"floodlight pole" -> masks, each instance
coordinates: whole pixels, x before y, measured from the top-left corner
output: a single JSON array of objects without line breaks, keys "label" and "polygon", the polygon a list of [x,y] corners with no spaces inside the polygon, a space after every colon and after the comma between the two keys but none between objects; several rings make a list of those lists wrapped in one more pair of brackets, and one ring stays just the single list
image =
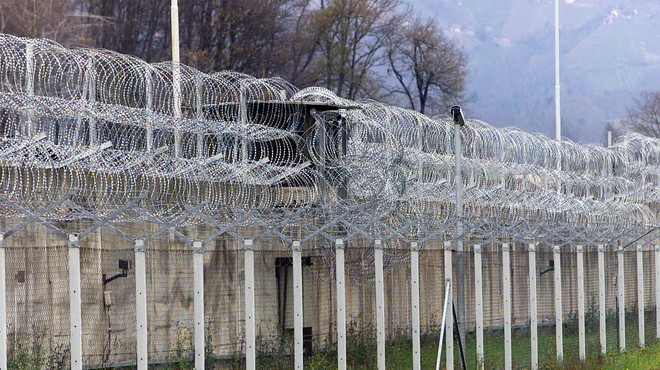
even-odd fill
[{"label": "floodlight pole", "polygon": [[[172,67],[173,89],[173,114],[176,119],[181,119],[181,82],[180,61],[179,38],[178,0],[172,0],[171,5],[171,21],[172,43]],[[178,128],[174,127],[174,135],[175,157],[181,156],[181,134]]]},{"label": "floodlight pole", "polygon": [[[452,106],[452,113],[454,120],[454,143],[455,165],[455,195],[456,217],[457,224],[456,229],[456,261],[458,276],[455,284],[457,292],[458,322],[457,328],[459,335],[459,342],[465,345],[466,341],[466,334],[465,330],[466,314],[465,284],[463,276],[466,270],[466,260],[464,256],[463,229],[463,204],[462,167],[462,151],[461,126],[465,123],[459,106]],[[465,369],[467,365],[464,362],[464,357],[461,353],[462,368]],[[458,107],[458,113],[453,112],[455,107]],[[459,119],[456,115],[460,115]],[[452,333],[447,334],[452,336]]]},{"label": "floodlight pole", "polygon": [[456,206],[457,228],[456,243],[457,241],[457,251],[462,252],[463,250],[463,242],[462,238],[463,226],[461,220],[463,216],[462,181],[462,146],[460,130],[460,124],[454,124],[454,142],[455,146],[454,150],[455,154],[455,200]]},{"label": "floodlight pole", "polygon": [[[149,67],[147,67],[144,72],[145,86],[145,99],[146,97],[145,106],[145,110],[150,113],[153,111],[153,81],[151,75],[151,71]],[[146,139],[146,147],[147,151],[151,151],[153,148],[153,124],[152,120],[147,120]]]},{"label": "floodlight pole", "polygon": [[[559,0],[555,0],[555,138],[559,143],[561,140],[561,114],[560,91],[559,45]],[[557,170],[562,171],[561,160],[561,150],[557,162]],[[557,193],[561,195],[562,189],[561,181],[557,179]]]},{"label": "floodlight pole", "polygon": [[555,0],[555,137],[557,141],[561,141],[561,115],[560,92],[560,79],[559,56],[559,0]]},{"label": "floodlight pole", "polygon": [[[34,61],[34,46],[31,41],[27,41],[25,47],[25,59],[26,63],[25,68],[25,91],[26,95],[30,96],[34,96],[34,78],[35,74]],[[32,119],[32,113],[29,109],[26,111],[27,125],[25,135],[25,137],[31,137],[35,135],[36,131],[35,124]]]}]

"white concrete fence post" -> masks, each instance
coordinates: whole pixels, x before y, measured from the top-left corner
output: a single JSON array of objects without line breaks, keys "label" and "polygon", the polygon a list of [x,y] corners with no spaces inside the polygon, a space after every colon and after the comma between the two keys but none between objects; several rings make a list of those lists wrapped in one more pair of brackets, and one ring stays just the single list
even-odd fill
[{"label": "white concrete fence post", "polygon": [[386,365],[385,348],[385,344],[386,338],[385,333],[384,286],[383,255],[383,245],[381,240],[377,239],[375,242],[375,249],[374,254],[375,262],[376,304],[377,342],[377,362],[379,370],[384,370]]},{"label": "white concrete fence post", "polygon": [[504,323],[504,352],[505,360],[504,369],[509,370],[512,368],[512,359],[511,316],[511,283],[510,248],[510,243],[502,243],[502,266],[503,288],[503,305],[504,315],[503,319]]},{"label": "white concrete fence post", "polygon": [[485,365],[484,341],[483,330],[483,291],[482,250],[482,246],[478,244],[473,245],[474,255],[475,281],[475,310],[476,332],[476,344],[477,368],[483,370]]},{"label": "white concrete fence post", "polygon": [[293,294],[294,302],[294,348],[295,370],[303,369],[304,362],[303,353],[303,289],[302,266],[302,249],[300,241],[293,241],[292,245],[293,263],[293,278],[294,290]]},{"label": "white concrete fence post", "polygon": [[5,247],[4,234],[0,232],[0,369],[4,370],[7,369],[8,356],[7,351],[7,324],[6,301],[6,252]]},{"label": "white concrete fence post", "polygon": [[625,270],[624,263],[624,249],[620,245],[617,250],[617,291],[618,313],[618,317],[619,349],[621,352],[625,351],[626,346],[625,329],[625,291],[624,274]]},{"label": "white concrete fence post", "polygon": [[244,283],[245,295],[245,309],[246,319],[245,323],[246,341],[246,370],[256,370],[256,341],[255,318],[255,301],[254,254],[254,245],[252,239],[245,239],[243,243],[245,279]]},{"label": "white concrete fence post", "polygon": [[416,242],[412,242],[410,249],[411,275],[411,314],[412,338],[413,350],[412,354],[413,362],[413,370],[421,370],[421,354],[420,331],[420,318],[419,295],[419,244]]},{"label": "white concrete fence post", "polygon": [[645,325],[644,310],[645,306],[644,299],[644,283],[643,260],[643,245],[639,244],[636,249],[637,279],[637,292],[638,314],[638,335],[639,347],[645,347]]},{"label": "white concrete fence post", "polygon": [[204,253],[205,249],[201,241],[194,241],[192,246],[193,260],[194,295],[194,330],[195,370],[203,370],[205,366],[205,328],[204,293]]},{"label": "white concrete fence post", "polygon": [[602,244],[598,244],[598,274],[599,296],[599,327],[600,347],[600,351],[603,355],[607,353],[606,344],[606,307],[605,274],[605,265],[604,261],[606,245]]},{"label": "white concrete fence post", "polygon": [[585,303],[584,280],[584,248],[581,244],[576,246],[577,256],[577,283],[578,317],[578,336],[579,358],[583,362],[586,358],[585,317]]},{"label": "white concrete fence post", "polygon": [[77,234],[68,234],[68,252],[69,274],[70,321],[70,340],[71,362],[71,369],[82,369],[82,323],[81,300],[81,276],[80,253],[80,244]]},{"label": "white concrete fence post", "polygon": [[346,328],[345,293],[346,289],[345,284],[345,247],[343,239],[335,239],[336,257],[336,284],[337,306],[337,332],[338,370],[346,370]]},{"label": "white concrete fence post", "polygon": [[453,370],[454,366],[453,334],[453,278],[452,280],[453,273],[452,269],[453,261],[452,255],[453,251],[451,243],[450,241],[444,242],[444,265],[445,281],[450,281],[449,288],[450,289],[449,296],[449,300],[447,310],[445,327],[446,345],[446,370]]},{"label": "white concrete fence post", "polygon": [[558,245],[553,246],[554,266],[554,292],[556,336],[556,355],[559,363],[563,363],[563,320],[562,297],[561,274],[561,247]]},{"label": "white concrete fence post", "polygon": [[531,361],[530,365],[532,370],[538,370],[538,341],[537,306],[537,297],[536,274],[536,244],[529,244],[528,248],[529,252],[529,289],[530,311],[530,333],[531,355]]},{"label": "white concrete fence post", "polygon": [[146,286],[146,250],[144,240],[140,239],[136,239],[134,243],[135,261],[136,306],[136,322],[137,356],[137,366],[138,370],[147,370],[148,362],[148,341],[147,318],[147,304],[146,297],[147,293]]}]

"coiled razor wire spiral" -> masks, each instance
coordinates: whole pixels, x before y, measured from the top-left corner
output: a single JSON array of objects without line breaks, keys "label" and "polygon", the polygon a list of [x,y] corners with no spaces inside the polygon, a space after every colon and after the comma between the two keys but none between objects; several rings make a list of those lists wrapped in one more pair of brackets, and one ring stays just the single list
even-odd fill
[{"label": "coiled razor wire spiral", "polygon": [[[107,50],[67,49],[51,41],[0,35],[0,195],[27,209],[35,209],[73,191],[76,202],[101,216],[141,195],[140,207],[156,217],[172,217],[195,205],[222,223],[231,221],[237,209],[249,211],[265,223],[283,217],[325,220],[323,214],[361,208],[348,217],[354,225],[377,229],[397,224],[402,217],[414,221],[416,231],[443,223],[455,222],[454,129],[447,117],[430,118],[419,113],[373,101],[356,102],[338,97],[326,89],[313,87],[300,90],[280,78],[260,79],[234,72],[206,74],[187,66],[169,63],[152,64]],[[462,221],[466,231],[480,234],[484,219],[529,223],[579,225],[641,225],[657,229],[660,203],[660,140],[636,134],[624,135],[610,148],[554,140],[514,128],[499,129],[473,119],[462,129],[464,205],[468,216]],[[63,220],[84,217],[63,206],[50,212],[47,217]],[[126,212],[122,220],[142,219],[144,214]],[[19,215],[13,207],[3,207],[4,216]]]}]

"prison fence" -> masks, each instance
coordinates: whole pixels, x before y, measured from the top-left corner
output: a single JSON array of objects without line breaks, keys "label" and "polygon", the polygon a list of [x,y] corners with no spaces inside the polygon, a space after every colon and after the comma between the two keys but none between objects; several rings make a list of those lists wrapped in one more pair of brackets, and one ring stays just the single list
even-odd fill
[{"label": "prison fence", "polygon": [[658,336],[658,212],[660,201],[660,140],[637,134],[623,135],[607,147],[584,145],[459,117],[433,117],[374,101],[352,102],[318,86],[300,89],[279,78],[258,78],[230,71],[207,73],[176,63],[150,63],[107,50],[67,49],[53,42],[0,34],[0,368],[94,368],[157,364],[234,367],[261,368],[434,368],[441,331],[447,330],[442,362],[448,369],[461,362],[478,367],[537,367],[647,344]]},{"label": "prison fence", "polygon": [[[592,244],[559,246],[513,242],[466,243],[462,252],[452,240],[431,238],[422,243],[364,235],[326,240],[289,240],[272,236],[255,239],[237,234],[220,234],[205,243],[195,240],[187,244],[170,234],[129,242],[102,228],[79,239],[76,234],[53,233],[36,223],[4,240],[0,252],[0,270],[4,268],[0,315],[8,342],[9,368],[38,364],[42,367],[70,366],[71,355],[80,352],[84,368],[135,366],[143,355],[149,364],[195,363],[199,368],[214,362],[227,367],[313,366],[321,355],[331,366],[354,368],[424,368],[435,365],[446,287],[450,286],[453,308],[447,309],[447,329],[457,333],[446,337],[442,365],[447,368],[460,365],[461,346],[469,368],[536,368],[648,345],[660,337],[660,246],[657,239],[626,246]],[[461,344],[457,325],[467,332]]]}]

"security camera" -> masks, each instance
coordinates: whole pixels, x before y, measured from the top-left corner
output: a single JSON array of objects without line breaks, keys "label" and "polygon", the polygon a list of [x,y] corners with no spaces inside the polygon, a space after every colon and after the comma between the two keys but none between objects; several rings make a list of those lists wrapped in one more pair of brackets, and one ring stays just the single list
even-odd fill
[{"label": "security camera", "polygon": [[125,260],[119,259],[118,262],[118,266],[120,270],[126,271],[131,269],[132,268],[130,260]]},{"label": "security camera", "polygon": [[458,125],[463,126],[465,125],[465,120],[460,106],[458,105],[455,105],[451,106],[450,110],[454,123]]}]

